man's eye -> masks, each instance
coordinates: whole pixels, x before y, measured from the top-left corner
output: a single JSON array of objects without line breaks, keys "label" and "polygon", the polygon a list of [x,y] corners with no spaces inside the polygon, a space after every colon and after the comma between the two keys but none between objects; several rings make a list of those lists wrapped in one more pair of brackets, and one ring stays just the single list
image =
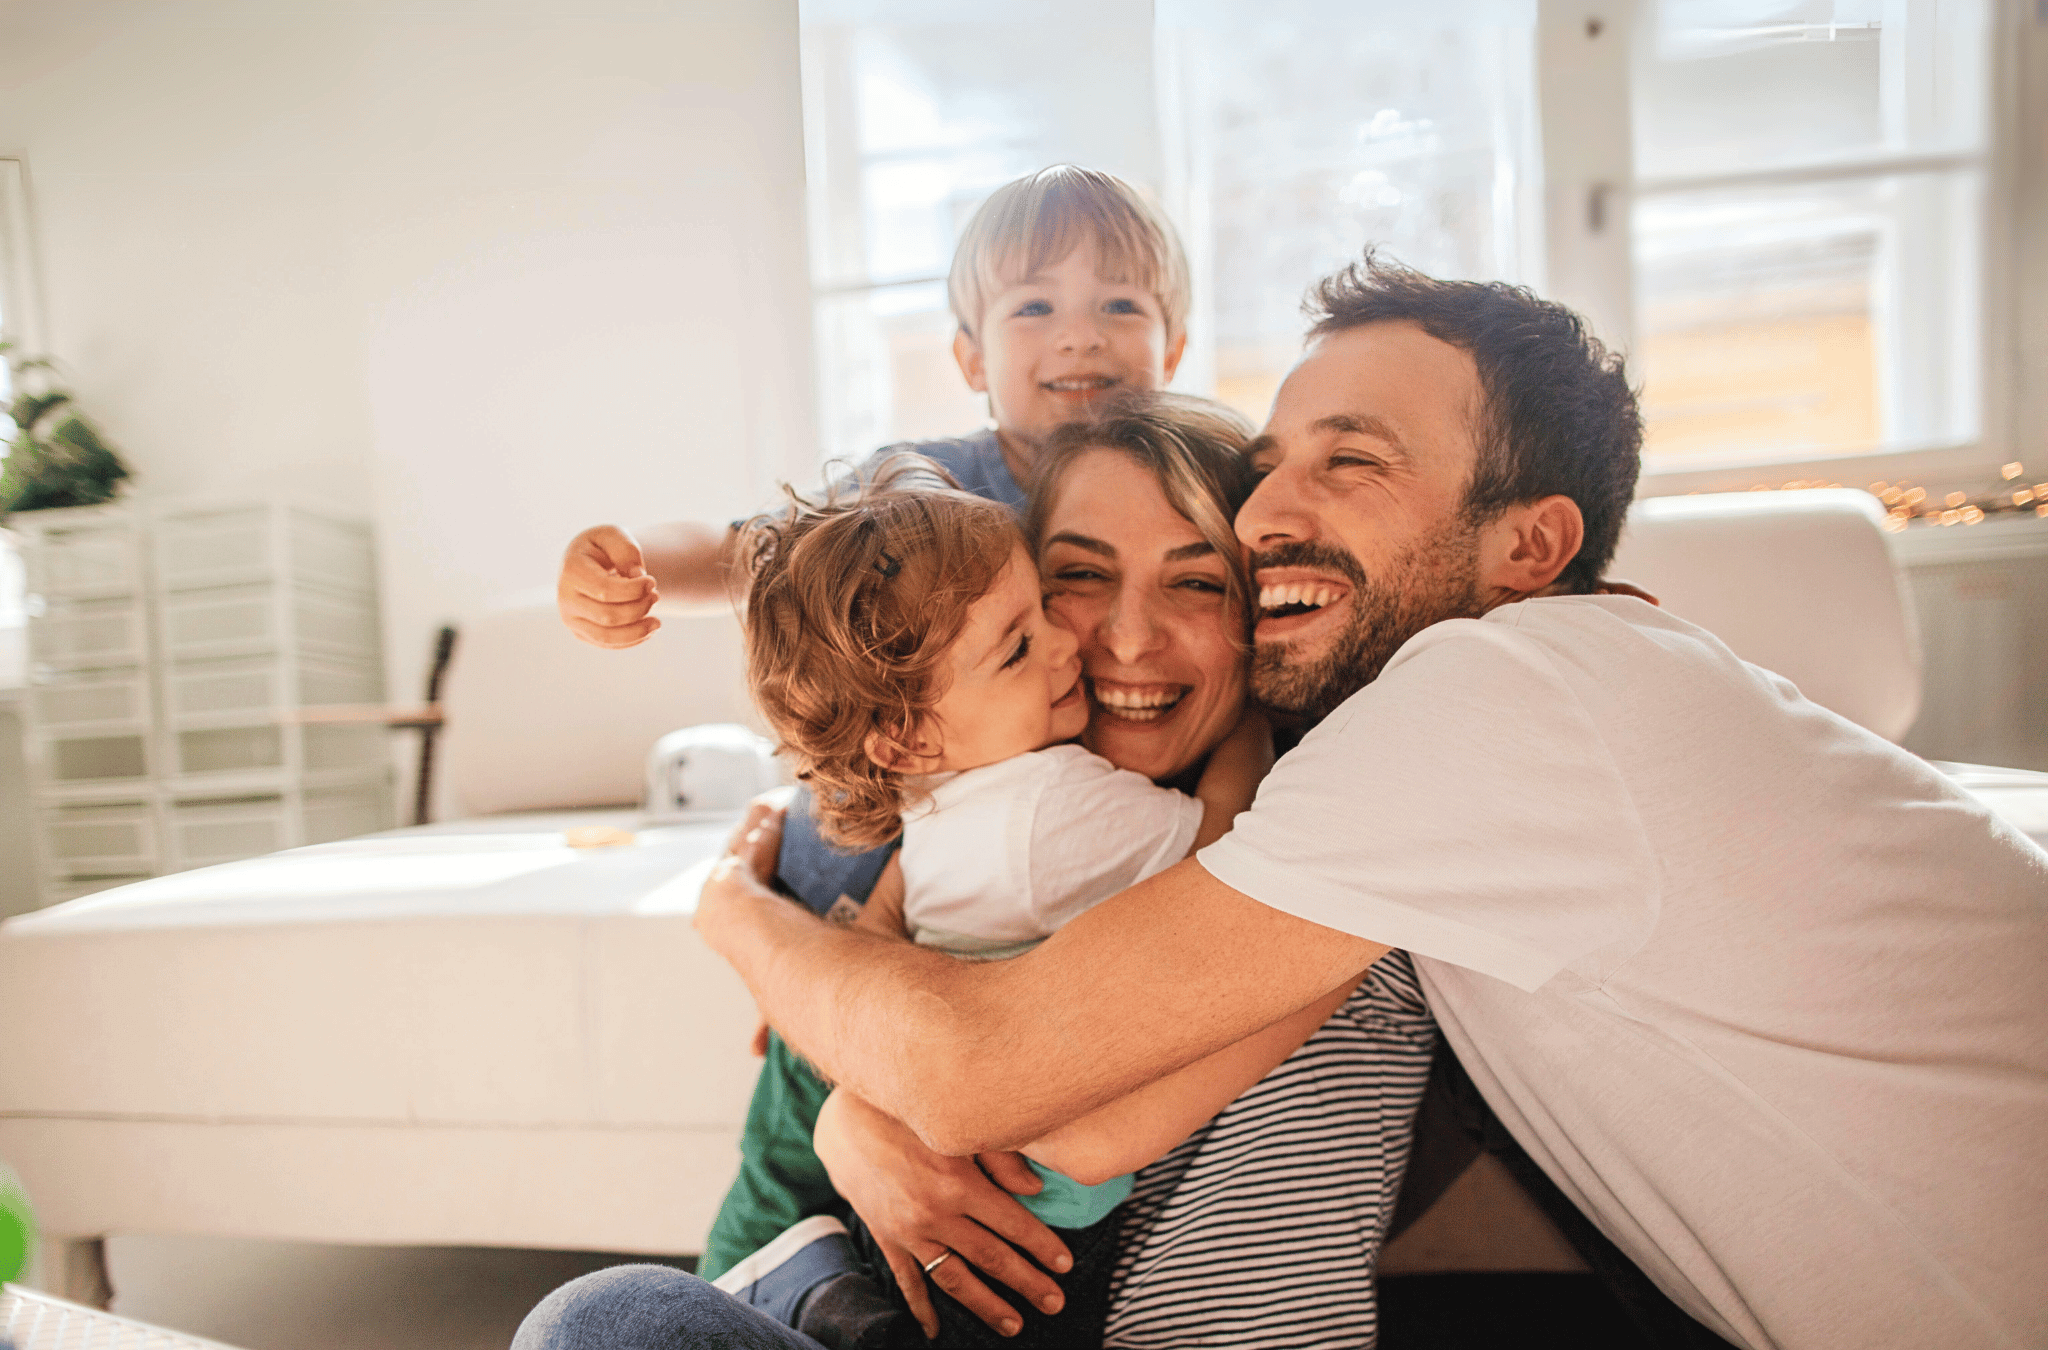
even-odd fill
[{"label": "man's eye", "polygon": [[1049,303],[1041,300],[1028,302],[1019,308],[1016,312],[1016,317],[1042,317],[1052,314],[1052,308]]},{"label": "man's eye", "polygon": [[1020,638],[1017,648],[1010,657],[1003,665],[1002,669],[1007,670],[1020,664],[1027,657],[1031,643],[1031,637],[1027,634]]}]

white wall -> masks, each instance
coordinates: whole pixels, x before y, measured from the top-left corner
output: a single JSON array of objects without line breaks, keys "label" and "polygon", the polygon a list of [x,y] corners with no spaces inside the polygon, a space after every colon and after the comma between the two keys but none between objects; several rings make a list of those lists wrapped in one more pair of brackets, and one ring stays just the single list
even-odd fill
[{"label": "white wall", "polygon": [[795,0],[442,0],[429,4],[199,0],[0,0],[0,153],[27,160],[50,348],[68,364],[81,399],[158,493],[276,488],[372,514],[378,526],[393,695],[416,697],[433,628],[507,591],[548,585],[567,537],[591,522],[730,516],[759,503],[775,478],[814,463]]}]

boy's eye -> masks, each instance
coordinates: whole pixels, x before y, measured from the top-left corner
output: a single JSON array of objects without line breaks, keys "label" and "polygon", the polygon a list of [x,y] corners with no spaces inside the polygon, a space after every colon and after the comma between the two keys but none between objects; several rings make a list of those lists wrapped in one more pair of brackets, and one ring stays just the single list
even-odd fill
[{"label": "boy's eye", "polygon": [[1026,303],[1017,310],[1016,317],[1042,317],[1052,314],[1052,306],[1047,302],[1040,300]]},{"label": "boy's eye", "polygon": [[1007,670],[1013,668],[1022,662],[1028,654],[1031,643],[1031,636],[1027,634],[1021,637],[1016,649],[1000,669]]},{"label": "boy's eye", "polygon": [[1125,315],[1133,315],[1142,313],[1141,308],[1136,301],[1126,298],[1110,300],[1104,307],[1110,313]]}]

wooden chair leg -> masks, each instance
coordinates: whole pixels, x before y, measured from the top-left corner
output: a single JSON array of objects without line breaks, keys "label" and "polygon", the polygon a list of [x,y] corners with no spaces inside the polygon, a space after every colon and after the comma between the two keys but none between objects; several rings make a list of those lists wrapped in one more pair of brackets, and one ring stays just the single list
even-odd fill
[{"label": "wooden chair leg", "polygon": [[106,1262],[104,1238],[59,1238],[45,1235],[37,1245],[38,1286],[57,1297],[102,1311],[110,1309],[113,1293]]}]

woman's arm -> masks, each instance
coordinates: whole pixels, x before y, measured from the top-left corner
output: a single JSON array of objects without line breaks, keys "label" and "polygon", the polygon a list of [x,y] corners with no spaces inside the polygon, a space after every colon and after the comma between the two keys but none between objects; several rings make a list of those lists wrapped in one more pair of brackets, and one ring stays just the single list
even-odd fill
[{"label": "woman's arm", "polygon": [[1342,1006],[1362,979],[1362,975],[1307,1008],[1189,1066],[1149,1084],[1022,1147],[1024,1155],[1081,1183],[1093,1185],[1139,1169],[1164,1155],[1292,1055]]}]

